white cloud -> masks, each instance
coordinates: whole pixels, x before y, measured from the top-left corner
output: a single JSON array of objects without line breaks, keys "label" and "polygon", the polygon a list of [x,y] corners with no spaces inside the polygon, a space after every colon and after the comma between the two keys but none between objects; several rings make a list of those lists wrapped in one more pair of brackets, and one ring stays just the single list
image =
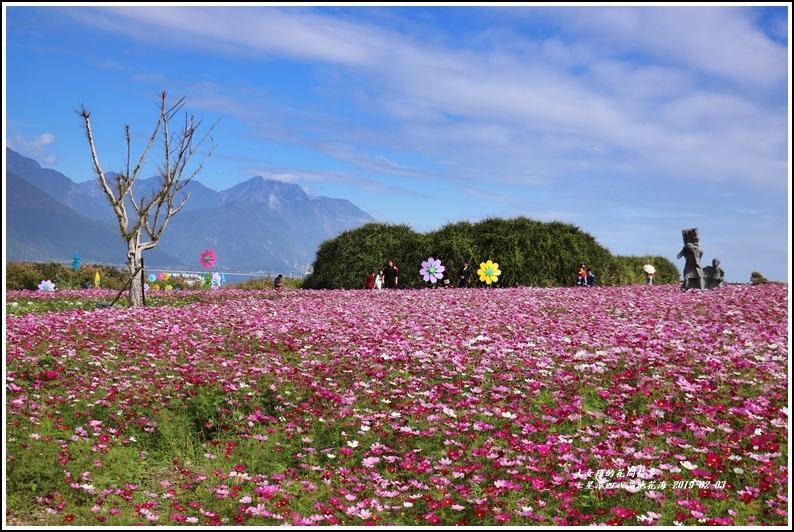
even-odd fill
[{"label": "white cloud", "polygon": [[[45,133],[29,139],[20,134],[17,134],[6,138],[6,146],[19,153],[28,157],[40,158],[44,153],[44,149],[55,142],[55,136],[49,133]],[[51,162],[58,161],[56,158]]]}]

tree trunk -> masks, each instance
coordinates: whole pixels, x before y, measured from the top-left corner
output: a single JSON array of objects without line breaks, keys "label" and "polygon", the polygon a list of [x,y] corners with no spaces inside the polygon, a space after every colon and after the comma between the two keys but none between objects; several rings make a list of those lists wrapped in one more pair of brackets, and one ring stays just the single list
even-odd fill
[{"label": "tree trunk", "polygon": [[[187,177],[182,176],[187,163],[207,138],[212,142],[210,134],[215,124],[196,143],[193,138],[202,122],[186,116],[184,129],[174,134],[170,132],[169,123],[184,104],[184,96],[174,105],[169,107],[166,102],[167,92],[161,94],[160,117],[137,165],[132,169],[130,155],[132,140],[130,127],[125,125],[125,137],[127,149],[126,172],[115,175],[110,184],[99,163],[90,123],[90,113],[83,107],[77,112],[83,120],[84,128],[91,152],[97,180],[117,217],[122,237],[127,242],[127,269],[129,277],[129,298],[131,306],[142,306],[145,301],[142,291],[142,251],[156,246],[170,218],[182,209],[191,194],[184,189],[195,178],[209,158],[214,148],[214,142],[205,160]],[[159,136],[163,140],[164,160],[160,169],[160,189],[142,196],[136,196],[133,190],[150,149]],[[148,238],[147,242],[141,243],[142,230]],[[180,198],[175,197],[181,190],[184,195]]]},{"label": "tree trunk", "polygon": [[141,266],[141,249],[138,243],[139,236],[128,241],[128,260],[127,265],[128,275],[132,277],[129,290],[129,298],[131,306],[143,306],[141,277],[142,273],[139,269]]}]

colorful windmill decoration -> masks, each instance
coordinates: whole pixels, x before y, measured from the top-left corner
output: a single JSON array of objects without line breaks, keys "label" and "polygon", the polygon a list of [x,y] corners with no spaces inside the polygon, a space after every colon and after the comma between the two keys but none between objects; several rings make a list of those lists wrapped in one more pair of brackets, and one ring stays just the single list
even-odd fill
[{"label": "colorful windmill decoration", "polygon": [[202,252],[200,262],[204,268],[211,268],[215,264],[216,260],[216,255],[214,251],[210,249],[206,249]]},{"label": "colorful windmill decoration", "polygon": [[54,291],[55,289],[55,285],[50,281],[52,280],[46,280],[41,282],[38,286],[38,290],[40,291],[47,292]]},{"label": "colorful windmill decoration", "polygon": [[481,281],[485,282],[489,287],[492,282],[496,283],[501,272],[499,269],[499,264],[492,262],[489,258],[488,262],[480,263],[480,268],[477,272]]},{"label": "colorful windmill decoration", "polygon": [[212,273],[211,284],[211,289],[215,290],[220,288],[222,283],[221,274],[217,272]]},{"label": "colorful windmill decoration", "polygon": [[96,288],[100,288],[100,275],[99,271],[96,271],[94,279],[94,287]]},{"label": "colorful windmill decoration", "polygon": [[71,263],[70,274],[70,289],[72,288],[72,284],[73,272],[76,272],[80,268],[81,262],[80,256],[78,252],[75,252],[72,259]]},{"label": "colorful windmill decoration", "polygon": [[443,273],[446,268],[441,263],[441,259],[435,259],[430,256],[428,260],[421,263],[422,267],[419,272],[423,277],[424,281],[434,283],[443,278]]}]

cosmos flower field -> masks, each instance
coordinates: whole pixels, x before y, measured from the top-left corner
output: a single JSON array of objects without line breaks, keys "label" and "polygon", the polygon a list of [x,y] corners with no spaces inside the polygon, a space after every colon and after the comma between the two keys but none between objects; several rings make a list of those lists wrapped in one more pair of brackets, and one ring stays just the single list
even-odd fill
[{"label": "cosmos flower field", "polygon": [[[789,521],[788,286],[769,284],[683,292],[676,285],[568,288],[287,291],[204,290],[147,294],[147,307],[95,309],[95,303],[113,298],[110,291],[6,292],[6,519],[34,525],[399,525],[403,526],[784,525]],[[59,311],[26,311],[60,303]]]}]

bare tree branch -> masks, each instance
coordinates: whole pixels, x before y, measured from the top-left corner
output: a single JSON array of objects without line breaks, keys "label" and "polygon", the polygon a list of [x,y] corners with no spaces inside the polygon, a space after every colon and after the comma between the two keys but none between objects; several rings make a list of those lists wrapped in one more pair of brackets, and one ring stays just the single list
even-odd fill
[{"label": "bare tree branch", "polygon": [[[186,114],[183,128],[175,134],[171,134],[170,123],[184,106],[185,96],[181,97],[177,102],[169,107],[167,103],[167,92],[163,91],[160,96],[158,120],[134,169],[130,171],[132,144],[132,138],[129,125],[124,127],[127,152],[125,173],[114,175],[114,187],[110,186],[99,162],[90,120],[90,113],[82,106],[78,113],[83,120],[83,126],[91,152],[96,177],[117,217],[122,238],[127,242],[127,267],[131,276],[137,272],[142,260],[141,255],[142,251],[156,247],[171,218],[182,209],[191,195],[187,193],[176,203],[175,196],[199,174],[215,149],[214,141],[210,134],[220,120],[214,123],[196,143],[194,139],[203,121]],[[159,187],[152,192],[135,197],[134,188],[144,167],[148,154],[159,138],[162,143],[164,161],[158,166],[159,176]],[[195,153],[208,138],[211,145],[205,158],[189,176],[183,176],[188,164]],[[142,305],[140,294],[140,280],[133,277],[130,289],[130,300],[132,305]],[[148,240],[140,240],[144,231]]]}]

